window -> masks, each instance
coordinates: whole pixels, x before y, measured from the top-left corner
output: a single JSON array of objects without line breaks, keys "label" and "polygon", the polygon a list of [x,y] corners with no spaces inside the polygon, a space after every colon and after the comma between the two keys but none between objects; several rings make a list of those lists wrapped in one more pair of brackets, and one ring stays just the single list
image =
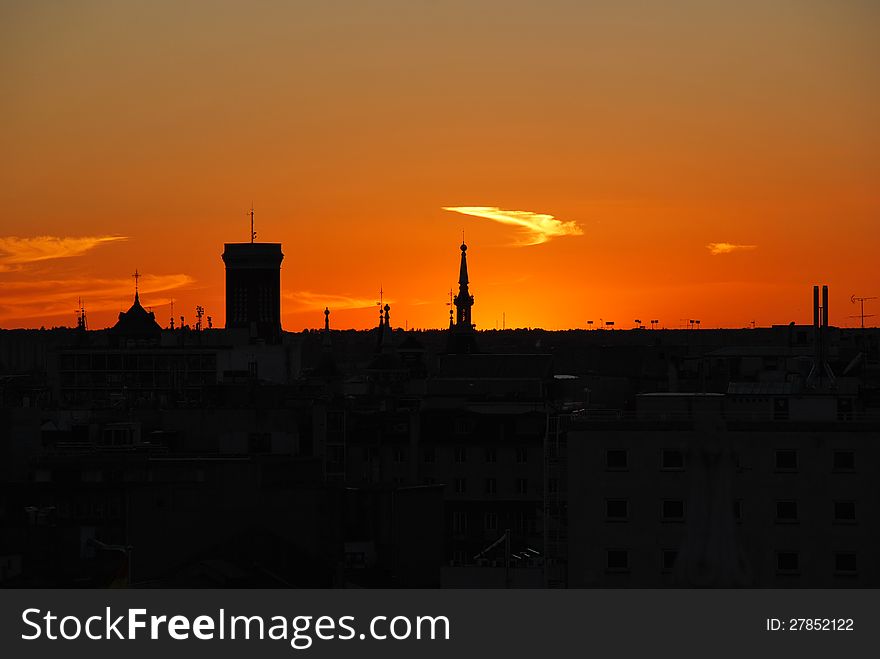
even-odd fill
[{"label": "window", "polygon": [[626,470],[628,467],[628,451],[624,449],[607,449],[605,452],[605,465],[607,470]]},{"label": "window", "polygon": [[528,459],[528,452],[526,447],[518,447],[516,450],[516,462],[519,464],[523,464],[527,463]]},{"label": "window", "polygon": [[606,552],[606,570],[613,572],[625,572],[629,570],[628,551],[624,549],[608,549]]},{"label": "window", "polygon": [[796,471],[798,466],[797,451],[791,449],[775,450],[775,471]]},{"label": "window", "polygon": [[559,490],[559,478],[552,477],[547,480],[548,492],[550,494],[557,494]]},{"label": "window", "polygon": [[399,448],[394,449],[394,463],[404,463],[406,460],[406,453],[405,449]]},{"label": "window", "polygon": [[855,452],[851,450],[835,450],[833,453],[833,470],[842,472],[845,471],[855,471]]},{"label": "window", "polygon": [[462,463],[466,462],[467,458],[467,452],[466,447],[460,446],[455,448],[454,458],[456,463]]},{"label": "window", "polygon": [[677,549],[663,549],[661,553],[661,572],[672,572],[677,556]]},{"label": "window", "polygon": [[791,574],[799,572],[799,556],[798,552],[792,551],[781,551],[776,553],[777,563],[777,572],[780,573]]},{"label": "window", "polygon": [[661,517],[662,521],[674,521],[679,522],[684,520],[685,514],[685,504],[683,500],[677,499],[670,499],[661,501]]},{"label": "window", "polygon": [[798,505],[797,501],[791,500],[782,500],[776,502],[776,523],[792,523],[798,521]]},{"label": "window", "polygon": [[498,526],[498,517],[497,513],[491,512],[485,513],[484,522],[484,526],[485,530],[489,531],[493,531],[497,530]]},{"label": "window", "polygon": [[487,478],[485,482],[485,494],[493,495],[497,493],[497,482],[495,478]]},{"label": "window", "polygon": [[424,463],[434,463],[436,458],[434,447],[430,448],[426,448],[423,453],[423,459]]},{"label": "window", "polygon": [[343,446],[328,446],[328,464],[333,465],[335,469],[340,469],[344,466],[345,458],[345,451]]},{"label": "window", "polygon": [[682,451],[677,449],[662,449],[660,457],[660,466],[661,470],[672,471],[679,471],[683,470],[685,466],[684,455]]},{"label": "window", "polygon": [[454,533],[462,534],[467,532],[467,513],[459,511],[457,511],[452,514],[453,529]]},{"label": "window", "polygon": [[454,482],[455,493],[462,494],[466,492],[466,478],[456,478]]},{"label": "window", "polygon": [[628,518],[628,500],[624,499],[605,499],[605,513],[606,521],[626,521]]},{"label": "window", "polygon": [[248,440],[249,453],[267,453],[271,451],[271,433],[249,433]]},{"label": "window", "polygon": [[524,478],[517,478],[516,481],[516,493],[521,495],[528,494],[528,480]]},{"label": "window", "polygon": [[473,420],[469,418],[463,417],[455,420],[454,425],[454,430],[455,434],[460,435],[468,434],[474,431],[474,424]]},{"label": "window", "polygon": [[853,575],[857,573],[857,559],[856,552],[835,552],[834,557],[834,570],[837,575]]},{"label": "window", "polygon": [[485,455],[485,463],[497,463],[497,452],[494,447],[486,448]]},{"label": "window", "polygon": [[784,421],[789,419],[789,400],[786,398],[782,398],[776,397],[773,402],[773,419],[777,421]]},{"label": "window", "polygon": [[834,521],[840,523],[854,523],[856,519],[855,501],[849,500],[840,500],[838,501],[834,501],[833,508]]}]

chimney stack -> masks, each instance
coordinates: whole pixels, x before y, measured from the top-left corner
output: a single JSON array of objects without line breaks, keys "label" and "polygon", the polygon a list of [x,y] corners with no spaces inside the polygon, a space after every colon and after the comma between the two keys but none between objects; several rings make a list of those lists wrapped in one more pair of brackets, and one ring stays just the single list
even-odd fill
[{"label": "chimney stack", "polygon": [[822,289],[822,327],[828,327],[828,286],[823,284]]}]

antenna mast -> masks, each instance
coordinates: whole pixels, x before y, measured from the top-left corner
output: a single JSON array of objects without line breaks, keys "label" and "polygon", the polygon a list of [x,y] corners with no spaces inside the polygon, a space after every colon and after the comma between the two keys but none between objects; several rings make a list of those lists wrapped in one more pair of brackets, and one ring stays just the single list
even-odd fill
[{"label": "antenna mast", "polygon": [[86,330],[87,328],[86,312],[84,306],[81,296],[78,300],[78,309],[76,310],[77,316],[77,329]]},{"label": "antenna mast", "polygon": [[251,208],[249,213],[250,217],[250,241],[252,245],[255,242],[256,234],[254,227],[254,207],[252,202]]},{"label": "antenna mast", "polygon": [[854,304],[858,302],[860,305],[860,316],[850,316],[854,318],[858,317],[860,318],[861,328],[864,329],[864,319],[867,317],[873,317],[875,314],[865,314],[864,309],[864,305],[865,301],[876,299],[876,296],[868,297],[860,297],[853,295],[851,297],[851,302]]}]

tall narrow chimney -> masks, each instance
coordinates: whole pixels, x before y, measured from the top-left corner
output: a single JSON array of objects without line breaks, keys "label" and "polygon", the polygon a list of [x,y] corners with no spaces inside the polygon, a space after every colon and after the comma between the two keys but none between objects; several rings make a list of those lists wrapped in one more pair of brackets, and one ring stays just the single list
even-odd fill
[{"label": "tall narrow chimney", "polygon": [[822,289],[822,327],[828,327],[828,286],[823,284]]}]

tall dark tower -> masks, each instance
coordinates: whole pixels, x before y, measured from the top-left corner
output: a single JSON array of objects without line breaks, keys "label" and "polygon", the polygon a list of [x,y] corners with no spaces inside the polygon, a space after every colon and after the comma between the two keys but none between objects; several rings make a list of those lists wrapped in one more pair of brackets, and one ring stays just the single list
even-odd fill
[{"label": "tall dark tower", "polygon": [[283,257],[280,243],[257,243],[253,241],[249,243],[225,243],[222,257],[226,267],[226,329],[238,328],[249,329],[251,341],[260,339],[270,343],[280,342],[281,333],[280,310],[280,268]]},{"label": "tall dark tower", "polygon": [[473,353],[477,352],[474,334],[474,327],[471,317],[471,309],[474,303],[474,298],[469,291],[469,280],[466,254],[467,246],[463,241],[460,247],[461,253],[459,283],[459,292],[454,298],[453,302],[456,309],[456,316],[454,325],[450,325],[448,345],[448,353]]}]

